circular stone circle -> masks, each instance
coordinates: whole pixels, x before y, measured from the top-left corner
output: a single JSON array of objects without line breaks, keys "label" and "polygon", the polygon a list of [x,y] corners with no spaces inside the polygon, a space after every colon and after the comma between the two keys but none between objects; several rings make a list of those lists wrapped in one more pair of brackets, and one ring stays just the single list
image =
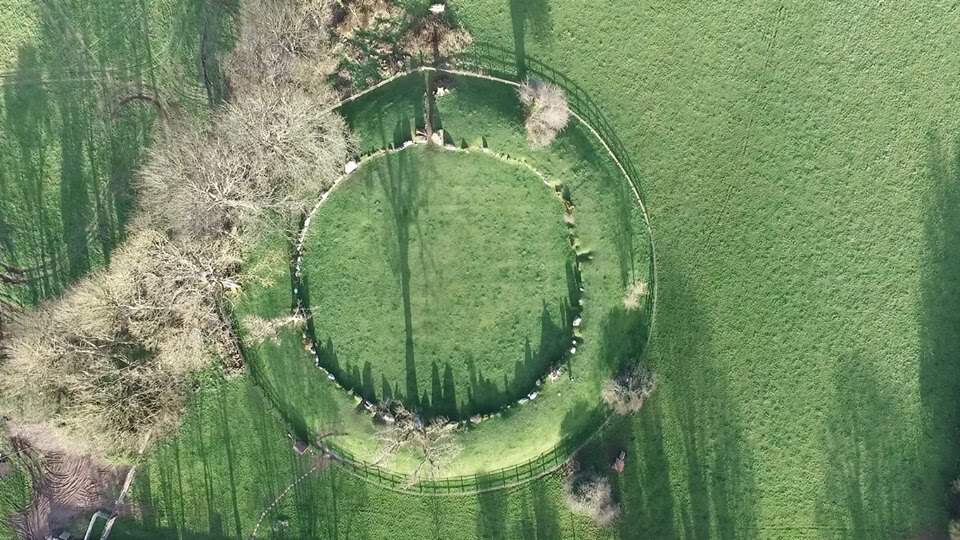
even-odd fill
[{"label": "circular stone circle", "polygon": [[[427,141],[412,129],[415,119],[422,116],[425,86],[417,81],[432,74],[457,90],[437,104],[443,119],[443,138],[473,152],[489,153],[563,181],[564,196],[576,203],[578,280],[586,284],[586,295],[580,302],[582,326],[574,325],[577,344],[568,361],[536,390],[537,400],[524,398],[494,414],[457,422],[452,433],[458,452],[446,462],[440,475],[410,483],[410,474],[422,464],[414,451],[402,452],[385,461],[378,453],[385,416],[362,414],[376,409],[336,381],[333,375],[314,377],[303,351],[315,358],[317,348],[289,315],[285,270],[266,264],[256,267],[257,280],[234,305],[238,316],[250,315],[291,321],[274,339],[250,345],[246,355],[256,379],[294,432],[305,437],[323,437],[322,449],[336,458],[346,472],[396,492],[425,494],[473,494],[519,485],[557,470],[607,426],[612,414],[600,399],[596,388],[612,375],[612,369],[627,367],[647,353],[657,310],[657,259],[652,229],[633,169],[615,133],[583,91],[560,74],[559,81],[571,97],[571,124],[549,151],[530,151],[524,139],[522,111],[516,101],[517,80],[489,75],[468,63],[464,69],[417,67],[344,99],[337,107],[364,142],[361,152],[377,152]],[[624,311],[624,286],[639,279],[649,284],[649,292],[640,311]],[[301,313],[300,299],[304,297],[301,278],[302,236],[298,235],[291,264],[296,315]],[[260,247],[263,257],[280,259],[288,254],[281,243],[267,241]],[[388,125],[395,122],[392,143]],[[404,138],[405,127],[413,140]]]},{"label": "circular stone circle", "polygon": [[360,167],[342,179],[311,218],[304,235],[301,269],[305,305],[311,306],[312,336],[318,364],[334,376],[338,383],[371,403],[397,401],[425,416],[455,419],[492,413],[534,392],[544,376],[562,361],[572,339],[578,292],[572,225],[563,216],[573,210],[535,171],[482,152],[455,151],[436,146],[415,146],[366,158]]}]

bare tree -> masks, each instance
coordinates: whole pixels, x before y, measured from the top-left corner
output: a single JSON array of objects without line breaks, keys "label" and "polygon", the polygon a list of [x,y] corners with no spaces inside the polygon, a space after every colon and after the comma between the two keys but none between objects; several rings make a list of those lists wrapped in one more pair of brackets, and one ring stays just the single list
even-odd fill
[{"label": "bare tree", "polygon": [[226,286],[208,260],[152,231],[138,231],[114,255],[110,267],[79,282],[63,298],[40,306],[17,323],[10,345],[10,358],[0,368],[0,411],[23,425],[40,424],[90,453],[132,454],[144,432],[163,434],[175,428],[186,399],[192,374],[219,358],[230,358],[231,335],[214,307]]},{"label": "bare tree", "polygon": [[602,391],[602,399],[619,415],[626,415],[640,411],[645,401],[652,393],[656,384],[656,377],[654,372],[643,368],[635,368],[606,383]]},{"label": "bare tree", "polygon": [[[238,292],[249,279],[241,265],[250,247],[269,233],[289,231],[306,208],[339,176],[354,144],[344,122],[333,110],[337,98],[329,88],[303,80],[297,70],[311,68],[308,60],[323,50],[326,0],[248,2],[243,36],[232,61],[236,91],[231,101],[205,121],[189,120],[170,110],[137,181],[141,207],[130,229],[129,241],[112,256],[110,267],[81,280],[61,299],[50,301],[15,322],[9,345],[9,359],[0,365],[0,414],[12,417],[19,425],[32,425],[89,453],[123,456],[135,452],[145,432],[160,436],[176,428],[192,386],[193,375],[219,359],[228,371],[243,367],[239,343],[225,305],[227,296]],[[18,281],[19,273],[3,266],[0,280]]]},{"label": "bare tree", "polygon": [[534,148],[541,148],[550,145],[556,137],[566,126],[569,120],[570,113],[565,94],[561,88],[553,84],[535,79],[529,79],[522,83],[519,89],[519,97],[527,113],[526,126],[528,143]]},{"label": "bare tree", "polygon": [[406,480],[408,485],[413,485],[420,481],[424,475],[435,476],[461,452],[461,448],[455,436],[456,426],[441,417],[426,421],[416,414],[411,412],[401,405],[394,405],[389,417],[392,421],[378,433],[381,449],[376,464],[394,455],[404,449],[410,449],[415,453],[417,464]]},{"label": "bare tree", "polygon": [[240,33],[233,51],[226,63],[226,73],[233,86],[241,93],[251,86],[263,84],[272,87],[298,85],[307,90],[326,89],[326,77],[334,72],[337,64],[336,55],[331,54],[331,38],[329,27],[332,21],[332,0],[272,0],[267,1],[243,2],[240,20]]},{"label": "bare tree", "polygon": [[599,527],[608,527],[616,520],[620,512],[620,505],[615,502],[611,485],[608,478],[592,474],[581,473],[568,477],[564,484],[564,499],[569,509],[573,512],[590,517]]},{"label": "bare tree", "polygon": [[443,13],[430,14],[414,18],[404,36],[402,45],[405,53],[413,57],[432,58],[438,61],[445,60],[466,49],[472,42],[472,36],[449,15],[449,11],[445,10]]},{"label": "bare tree", "polygon": [[649,294],[649,289],[648,285],[645,281],[639,280],[632,284],[625,294],[623,302],[624,304],[624,308],[629,311],[637,311],[641,306],[643,301]]},{"label": "bare tree", "polygon": [[293,226],[293,218],[315,202],[316,196],[337,178],[355,145],[342,118],[330,110],[334,94],[312,95],[295,88],[274,89],[257,87],[239,96],[204,126],[183,120],[170,126],[161,136],[142,171],[139,184],[143,211],[153,226],[171,233],[174,238],[193,238],[204,240],[230,238],[245,245],[256,241],[260,232]]}]

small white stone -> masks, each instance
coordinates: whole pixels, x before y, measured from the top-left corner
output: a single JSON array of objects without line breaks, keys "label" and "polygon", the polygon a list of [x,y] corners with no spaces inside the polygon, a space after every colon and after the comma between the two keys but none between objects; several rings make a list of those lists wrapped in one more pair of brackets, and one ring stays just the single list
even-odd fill
[{"label": "small white stone", "polygon": [[528,396],[529,400],[534,400],[538,397],[539,393],[537,392],[531,392]]},{"label": "small white stone", "polygon": [[570,351],[569,351],[571,355],[575,354],[577,349],[575,348],[577,347],[571,347]]},{"label": "small white stone", "polygon": [[440,14],[445,12],[445,4],[441,3],[435,3],[437,4],[432,4],[429,9],[431,13],[436,14]]},{"label": "small white stone", "polygon": [[351,173],[358,168],[358,163],[354,160],[350,160],[345,164],[345,168],[344,169],[346,174],[350,174]]},{"label": "small white stone", "polygon": [[582,323],[582,317],[577,317],[573,322],[573,327],[580,327]]}]

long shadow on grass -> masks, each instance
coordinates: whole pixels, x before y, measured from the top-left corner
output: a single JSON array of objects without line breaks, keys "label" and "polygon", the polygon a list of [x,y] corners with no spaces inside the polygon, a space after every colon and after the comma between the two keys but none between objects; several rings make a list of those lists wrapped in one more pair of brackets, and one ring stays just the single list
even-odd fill
[{"label": "long shadow on grass", "polygon": [[[642,223],[635,195],[620,171],[591,134],[579,124],[575,124],[564,132],[559,142],[571,150],[571,154],[579,161],[590,164],[590,168],[594,173],[584,180],[603,187],[602,192],[611,208],[610,213],[616,217],[615,226],[610,231],[610,236],[614,239],[620,272],[621,284],[625,289],[637,279],[636,259],[635,254],[641,237],[646,235],[639,229]],[[578,186],[571,185],[571,192],[575,198]]]},{"label": "long shadow on grass", "polygon": [[560,522],[560,512],[553,494],[548,491],[547,480],[532,483],[526,486],[493,491],[479,494],[476,499],[478,509],[475,533],[476,538],[495,540],[517,539],[530,540],[552,540],[562,537]]},{"label": "long shadow on grass", "polygon": [[[611,474],[624,515],[617,526],[620,538],[748,538],[756,536],[754,496],[755,492],[752,459],[746,450],[735,404],[727,388],[727,376],[714,361],[710,338],[710,327],[685,279],[674,271],[661,282],[662,309],[658,312],[657,333],[651,353],[659,384],[654,396],[636,416],[613,419],[601,436],[577,455],[586,467]],[[627,351],[623,358],[629,358],[631,336],[611,331],[604,338],[611,341],[618,335],[626,342],[621,346],[605,345],[610,351]],[[626,451],[626,468],[620,476],[608,469],[620,451]],[[566,434],[590,427],[577,417],[565,424]],[[667,438],[680,436],[673,444],[680,452],[668,461]],[[669,418],[676,424],[669,430],[663,418]]]},{"label": "long shadow on grass", "polygon": [[11,184],[4,196],[18,211],[13,233],[3,245],[17,249],[4,255],[6,260],[19,261],[21,266],[36,269],[29,284],[32,302],[59,289],[57,258],[54,248],[57,240],[52,238],[53,232],[48,208],[44,202],[48,164],[46,145],[47,132],[50,128],[49,102],[43,86],[43,66],[40,60],[40,53],[33,45],[19,48],[16,69],[4,89],[4,107],[6,112],[4,130],[10,140],[8,150],[11,160],[7,168]]},{"label": "long shadow on grass", "polygon": [[516,66],[517,72],[522,78],[526,76],[526,40],[528,29],[533,31],[534,37],[540,40],[548,39],[552,34],[552,25],[548,0],[508,0],[510,13],[514,44]]},{"label": "long shadow on grass", "polygon": [[843,359],[834,375],[834,396],[823,436],[829,463],[823,479],[823,492],[817,505],[817,521],[823,525],[843,530],[849,538],[899,538],[932,530],[943,535],[949,514],[958,512],[948,494],[950,481],[958,476],[960,417],[955,397],[960,393],[960,379],[957,375],[960,350],[960,232],[960,149],[954,140],[946,141],[932,131],[927,138],[927,178],[931,189],[924,215],[926,243],[921,275],[921,288],[919,385],[923,435],[918,446],[897,421],[905,416],[888,394],[887,382],[871,369],[876,361],[853,353]]},{"label": "long shadow on grass", "polygon": [[386,156],[382,163],[386,166],[376,169],[375,177],[387,199],[387,209],[385,223],[386,252],[396,276],[399,281],[403,307],[406,386],[405,400],[409,406],[416,407],[420,400],[416,370],[413,327],[410,256],[411,234],[424,199],[424,194],[421,189],[420,178],[416,165],[407,152],[402,152]]},{"label": "long shadow on grass", "polygon": [[957,464],[960,453],[960,420],[956,399],[960,392],[957,361],[960,356],[960,216],[960,148],[953,140],[945,141],[933,131],[927,137],[927,179],[931,187],[924,214],[925,247],[921,270],[921,309],[918,323],[921,342],[918,377],[922,423],[919,446],[895,419],[907,416],[893,399],[890,383],[873,371],[874,360],[853,353],[842,360],[834,375],[835,387],[824,438],[829,463],[823,479],[823,492],[817,505],[817,520],[821,525],[843,530],[849,538],[901,538],[934,530],[941,536],[946,529],[948,514],[957,512],[948,494],[950,481],[960,475]]},{"label": "long shadow on grass", "polygon": [[[927,471],[928,502],[936,511],[949,510],[953,517],[960,517],[960,501],[955,497],[948,502],[946,485],[960,475],[957,464],[960,458],[960,410],[956,399],[960,392],[960,283],[960,140],[954,137],[944,142],[932,131],[928,136],[927,175],[931,184],[925,215],[926,253],[921,275],[922,297],[920,326],[922,343],[920,362],[920,397],[924,420],[924,431],[921,466]],[[933,525],[942,530],[943,522]]]},{"label": "long shadow on grass", "polygon": [[904,492],[915,472],[917,457],[914,446],[894,419],[905,417],[873,371],[875,363],[854,353],[838,363],[834,373],[834,394],[831,400],[832,405],[822,437],[828,464],[822,483],[822,494],[817,503],[817,521],[820,526],[843,531],[844,537],[858,539],[905,538],[909,529],[908,523],[917,517],[911,510],[918,501]]},{"label": "long shadow on grass", "polygon": [[468,416],[472,414],[486,414],[500,409],[503,405],[518,400],[536,388],[535,381],[544,376],[549,367],[561,364],[566,358],[566,351],[570,344],[573,318],[570,301],[565,298],[557,301],[554,306],[543,303],[540,319],[541,333],[535,347],[528,337],[523,346],[521,359],[515,362],[512,379],[504,372],[502,383],[487,377],[477,367],[473,356],[466,356],[467,377],[469,385],[467,399],[459,412],[461,416]]},{"label": "long shadow on grass", "polygon": [[239,0],[198,0],[190,2],[183,2],[178,6],[173,21],[174,30],[170,50],[178,64],[192,68],[199,81],[203,86],[208,105],[212,107],[221,104],[228,96],[228,87],[222,65],[225,55],[231,49],[236,37]]},{"label": "long shadow on grass", "polygon": [[20,47],[15,71],[3,75],[5,119],[3,125],[5,185],[2,195],[13,210],[5,221],[9,228],[1,245],[2,257],[30,269],[32,278],[25,301],[32,302],[56,293],[93,266],[106,262],[125,225],[132,202],[129,178],[146,138],[153,112],[133,106],[114,116],[114,99],[142,82],[153,64],[143,45],[148,39],[135,14],[144,7],[130,0],[109,3],[35,2],[38,30],[35,42]]},{"label": "long shadow on grass", "polygon": [[[949,481],[960,476],[960,442],[960,408],[957,404],[957,397],[960,393],[960,289],[960,139],[941,140],[934,132],[928,135],[928,155],[927,174],[931,183],[931,191],[925,214],[926,258],[921,275],[922,293],[922,308],[920,324],[922,341],[920,369],[920,398],[925,420],[924,431],[926,445],[921,454],[927,461],[922,465],[929,473],[930,504],[945,508],[948,502],[944,495]],[[954,517],[960,517],[960,501],[952,500],[950,510]]]},{"label": "long shadow on grass", "polygon": [[496,490],[479,494],[477,497],[478,509],[475,537],[479,538],[495,540],[508,539],[508,528],[507,513],[510,496],[509,490]]}]

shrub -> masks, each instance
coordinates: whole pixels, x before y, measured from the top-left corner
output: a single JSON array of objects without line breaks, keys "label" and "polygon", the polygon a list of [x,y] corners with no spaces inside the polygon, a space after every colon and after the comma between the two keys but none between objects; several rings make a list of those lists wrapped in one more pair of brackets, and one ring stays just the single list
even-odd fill
[{"label": "shrub", "polygon": [[955,519],[950,521],[948,531],[950,540],[960,540],[960,520]]},{"label": "shrub", "polygon": [[528,79],[519,87],[519,96],[527,115],[526,123],[527,139],[531,147],[540,148],[550,145],[556,137],[566,126],[569,120],[570,114],[565,94],[562,89],[553,84],[534,79]]},{"label": "shrub", "polygon": [[646,298],[649,293],[648,284],[644,281],[636,281],[626,292],[624,299],[624,308],[629,311],[633,311],[637,310],[641,307],[643,299]]},{"label": "shrub", "polygon": [[302,329],[305,323],[304,317],[300,314],[296,315],[280,317],[268,320],[255,315],[249,315],[243,318],[241,323],[246,333],[246,342],[250,345],[258,345],[268,340],[274,343],[279,343],[280,331],[285,327],[289,326]]},{"label": "shrub", "polygon": [[608,527],[616,520],[620,512],[620,505],[614,501],[612,486],[606,477],[590,474],[581,474],[570,476],[564,484],[564,499],[569,509],[573,512],[590,517],[599,527]]},{"label": "shrub", "polygon": [[607,383],[602,390],[602,399],[619,415],[626,415],[640,411],[645,401],[655,388],[656,378],[654,372],[639,368],[620,375]]},{"label": "shrub", "polygon": [[9,359],[0,369],[0,412],[22,426],[36,426],[35,432],[48,432],[50,440],[69,441],[72,448],[98,454],[129,455],[135,452],[145,434],[161,435],[175,429],[190,386],[192,374],[211,364],[214,359],[228,357],[231,337],[216,305],[223,284],[217,281],[206,261],[196,258],[154,231],[136,231],[124,247],[115,252],[109,268],[91,275],[74,286],[63,298],[51,302],[24,316],[12,333]]}]

